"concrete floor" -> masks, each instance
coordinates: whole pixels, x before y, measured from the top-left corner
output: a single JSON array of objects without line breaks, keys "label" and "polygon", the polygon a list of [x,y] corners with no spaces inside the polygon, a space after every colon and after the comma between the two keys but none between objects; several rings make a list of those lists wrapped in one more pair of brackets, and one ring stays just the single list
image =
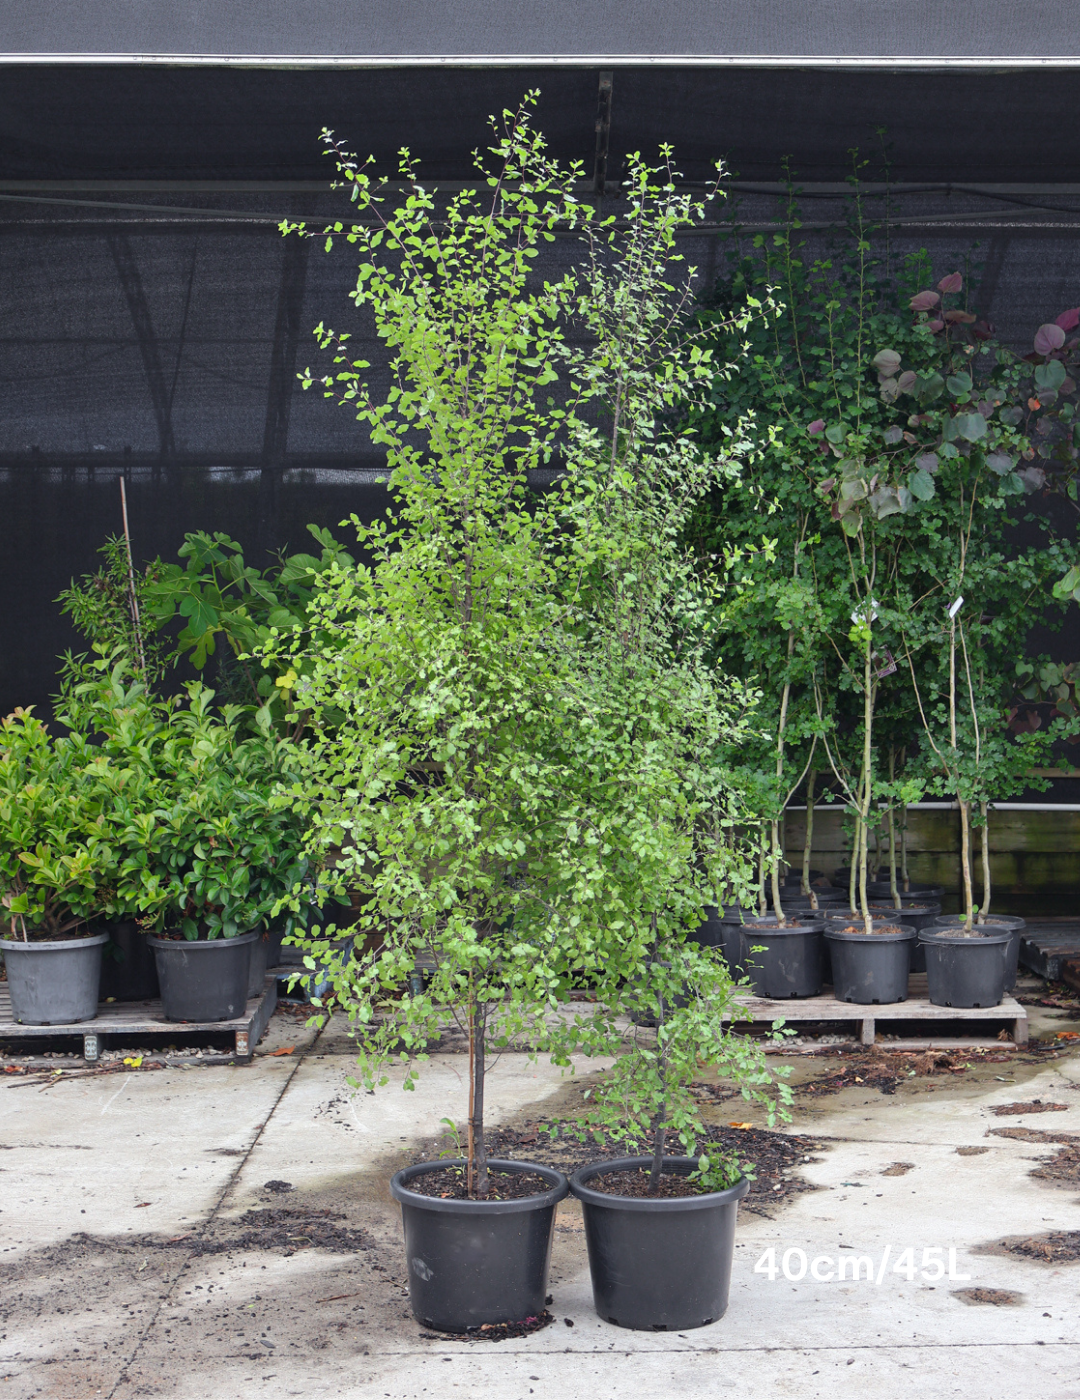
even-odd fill
[{"label": "concrete floor", "polygon": [[[1028,1175],[1056,1152],[1054,1146],[985,1135],[1000,1125],[1080,1133],[1080,1053],[983,1065],[964,1074],[912,1079],[891,1096],[855,1086],[798,1108],[790,1129],[830,1140],[800,1172],[817,1189],[786,1199],[768,1216],[741,1214],[729,1312],[714,1326],[680,1335],[631,1333],[600,1322],[592,1310],[580,1215],[573,1202],[560,1207],[551,1280],[556,1324],[526,1339],[492,1344],[423,1335],[408,1311],[399,1217],[385,1187],[388,1175],[430,1141],[444,1115],[462,1117],[463,1057],[436,1055],[413,1094],[390,1085],[373,1096],[348,1090],[348,1041],[331,1029],[320,1038],[277,1015],[252,1066],[135,1070],[40,1086],[7,1080],[0,1091],[0,1400],[137,1400],[224,1400],[294,1396],[404,1400],[459,1394],[472,1400],[605,1400],[638,1392],[660,1400],[718,1395],[1003,1400],[1019,1392],[1052,1400],[1080,1395],[1079,1263],[1055,1265],[977,1251],[1004,1236],[1080,1228],[1079,1182],[1054,1185]],[[490,1120],[511,1123],[540,1103],[554,1108],[572,1090],[552,1068],[511,1053],[491,1073]],[[753,1267],[768,1248],[803,1250],[823,1274],[845,1255],[871,1256],[874,1282],[771,1281]],[[326,1208],[344,1214],[343,1226],[363,1233],[364,1246],[340,1254],[307,1246],[303,1220]],[[926,1248],[955,1251],[957,1279],[928,1282],[890,1267],[910,1248],[918,1270]],[[1036,1098],[1067,1103],[1067,1111],[999,1119],[992,1105]],[[275,1238],[244,1236],[246,1211],[291,1210]],[[1009,1306],[970,1304],[957,1294],[963,1288],[1010,1290],[1020,1297]],[[826,1075],[833,1063],[792,1056],[795,1079]],[[225,1242],[218,1253],[193,1254],[191,1241],[206,1227]]]}]

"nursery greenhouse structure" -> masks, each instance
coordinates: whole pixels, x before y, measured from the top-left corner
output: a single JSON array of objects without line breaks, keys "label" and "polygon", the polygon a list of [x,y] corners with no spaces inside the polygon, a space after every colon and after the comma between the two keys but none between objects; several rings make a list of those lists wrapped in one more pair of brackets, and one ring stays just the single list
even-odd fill
[{"label": "nursery greenhouse structure", "polygon": [[[296,374],[313,358],[313,329],[342,281],[340,262],[278,232],[281,219],[323,222],[342,210],[318,136],[324,125],[388,170],[402,145],[421,157],[423,177],[451,190],[468,180],[490,116],[538,88],[537,120],[557,157],[582,162],[583,185],[611,206],[627,152],[670,144],[686,181],[704,182],[720,156],[743,229],[769,233],[785,158],[803,192],[803,226],[811,242],[835,219],[857,147],[867,191],[879,194],[873,216],[886,222],[895,258],[924,247],[937,267],[975,257],[981,267],[975,310],[1007,344],[1026,349],[1033,330],[1079,300],[1080,144],[1072,103],[1080,48],[1064,6],[983,4],[976,25],[962,9],[918,0],[759,6],[702,0],[646,4],[378,3],[351,8],[257,0],[212,5],[14,0],[5,13],[0,91],[0,280],[4,301],[0,484],[5,531],[1,703],[47,705],[56,657],[74,638],[53,600],[119,526],[117,478],[125,477],[136,553],[171,558],[188,529],[224,530],[254,558],[302,543],[305,524],[382,513],[381,460],[349,419],[300,389]],[[1050,788],[999,814],[994,857],[1001,885],[1031,897],[1030,912],[1057,913],[1076,882],[1079,788],[1067,754],[1050,762]],[[951,818],[925,814],[921,876],[956,884],[955,835]],[[717,236],[699,229],[685,248],[707,287],[719,273]],[[1080,656],[1077,609],[1044,649],[1064,666]],[[548,255],[553,268],[570,254],[563,242]]]}]

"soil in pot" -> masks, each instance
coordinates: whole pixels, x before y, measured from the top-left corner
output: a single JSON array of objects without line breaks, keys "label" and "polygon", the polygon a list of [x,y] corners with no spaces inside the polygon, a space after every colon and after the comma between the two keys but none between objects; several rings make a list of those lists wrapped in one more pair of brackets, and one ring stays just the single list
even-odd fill
[{"label": "soil in pot", "polygon": [[182,937],[151,937],[149,941],[155,955],[161,989],[163,1014],[167,1020],[206,1023],[232,1020],[242,1015],[246,1009],[252,945],[260,935],[253,931],[230,939],[187,940]]},{"label": "soil in pot", "polygon": [[910,965],[909,944],[917,937],[914,929],[893,921],[872,919],[869,934],[860,919],[843,926],[834,923],[828,927],[825,937],[831,952],[834,993],[838,1000],[858,1004],[892,1004],[907,1000]]},{"label": "soil in pot", "polygon": [[774,920],[755,920],[741,928],[741,960],[756,995],[770,999],[807,998],[820,994],[824,979],[823,938],[824,922],[803,917],[798,922],[791,920],[782,928]]},{"label": "soil in pot", "polygon": [[90,1020],[97,1014],[102,954],[109,935],[95,932],[84,936],[59,939],[0,940],[0,950],[4,958],[13,1019],[17,1022],[30,1025],[65,1025]]},{"label": "soil in pot", "polygon": [[[494,1181],[511,1174],[524,1177],[532,1188],[526,1196],[479,1200],[430,1194],[421,1183],[429,1177],[464,1171],[465,1161],[427,1162],[397,1172],[391,1182],[391,1192],[402,1208],[411,1305],[415,1318],[432,1329],[461,1333],[492,1324],[516,1323],[539,1317],[544,1310],[556,1207],[569,1191],[565,1175],[534,1163],[491,1159],[487,1165]],[[538,1193],[533,1186],[534,1177],[547,1185]]]},{"label": "soil in pot", "polygon": [[[491,1169],[488,1174],[488,1189],[487,1200],[518,1200],[548,1192],[551,1188],[550,1182],[536,1173],[495,1171]],[[475,1199],[468,1196],[466,1170],[461,1167],[447,1167],[440,1170],[434,1170],[411,1179],[410,1189],[419,1194],[442,1199],[462,1200]]]},{"label": "soil in pot", "polygon": [[1000,1004],[1004,993],[1012,931],[988,925],[966,929],[961,925],[923,929],[918,936],[926,952],[929,1000],[934,1004],[961,1008],[990,1007]]},{"label": "soil in pot", "polygon": [[109,941],[103,950],[99,996],[100,1001],[125,1002],[155,1000],[161,995],[154,952],[149,946],[147,932],[133,919],[101,925],[109,935]]},{"label": "soil in pot", "polygon": [[[569,1187],[582,1203],[595,1307],[599,1317],[615,1325],[647,1331],[681,1331],[710,1324],[722,1317],[727,1308],[738,1203],[750,1188],[744,1178],[725,1191],[648,1197],[647,1184],[651,1158],[641,1157],[591,1164],[575,1173]],[[664,1181],[670,1173],[686,1177],[697,1168],[697,1158],[664,1158]],[[607,1183],[629,1176],[630,1190],[612,1191]],[[638,1195],[634,1183],[643,1181],[646,1194]]]}]

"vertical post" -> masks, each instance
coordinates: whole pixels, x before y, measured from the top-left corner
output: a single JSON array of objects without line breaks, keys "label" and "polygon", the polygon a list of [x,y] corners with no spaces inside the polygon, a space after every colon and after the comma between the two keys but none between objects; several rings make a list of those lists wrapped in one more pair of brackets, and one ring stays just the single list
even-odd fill
[{"label": "vertical post", "polygon": [[100,1042],[98,1034],[93,1032],[88,1032],[83,1035],[84,1055],[84,1061],[88,1064],[95,1064],[99,1062],[100,1056]]}]

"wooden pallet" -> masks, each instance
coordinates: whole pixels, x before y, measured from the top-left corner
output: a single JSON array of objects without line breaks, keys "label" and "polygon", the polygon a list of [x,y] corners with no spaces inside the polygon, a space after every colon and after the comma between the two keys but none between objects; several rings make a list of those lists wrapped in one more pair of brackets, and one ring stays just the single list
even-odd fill
[{"label": "wooden pallet", "polygon": [[1080,957],[1080,920],[1073,918],[1032,920],[1022,934],[1019,953],[1020,963],[1035,974],[1049,981],[1061,980],[1061,966],[1067,959]]},{"label": "wooden pallet", "polygon": [[6,982],[0,982],[0,1041],[26,1040],[29,1051],[34,1040],[65,1036],[82,1037],[86,1063],[96,1063],[100,1058],[103,1037],[169,1033],[178,1041],[194,1034],[231,1034],[234,1038],[236,1061],[250,1064],[255,1047],[265,1031],[277,1003],[277,979],[268,976],[261,996],[249,1000],[242,1017],[227,1021],[202,1023],[169,1021],[164,1018],[161,1001],[99,1003],[97,1016],[90,1020],[64,1025],[35,1026],[18,1023],[12,1019],[10,998]]},{"label": "wooden pallet", "polygon": [[[751,1012],[753,1026],[766,1026],[778,1018],[793,1028],[806,1023],[839,1022],[858,1023],[862,1045],[873,1044],[878,1033],[886,1033],[890,1023],[918,1021],[963,1022],[976,1028],[989,1022],[1012,1021],[1012,1044],[1023,1045],[1028,1041],[1028,1018],[1025,1008],[1011,996],[1006,995],[998,1006],[990,1008],[958,1008],[938,1006],[928,1000],[926,974],[912,974],[909,980],[909,996],[905,1002],[869,1006],[838,1001],[831,995],[802,999],[772,1000],[754,997],[740,998]],[[952,1035],[932,1039],[922,1038],[888,1042],[898,1048],[924,1048],[930,1045],[956,1046],[992,1042],[986,1037],[969,1038]]]}]

